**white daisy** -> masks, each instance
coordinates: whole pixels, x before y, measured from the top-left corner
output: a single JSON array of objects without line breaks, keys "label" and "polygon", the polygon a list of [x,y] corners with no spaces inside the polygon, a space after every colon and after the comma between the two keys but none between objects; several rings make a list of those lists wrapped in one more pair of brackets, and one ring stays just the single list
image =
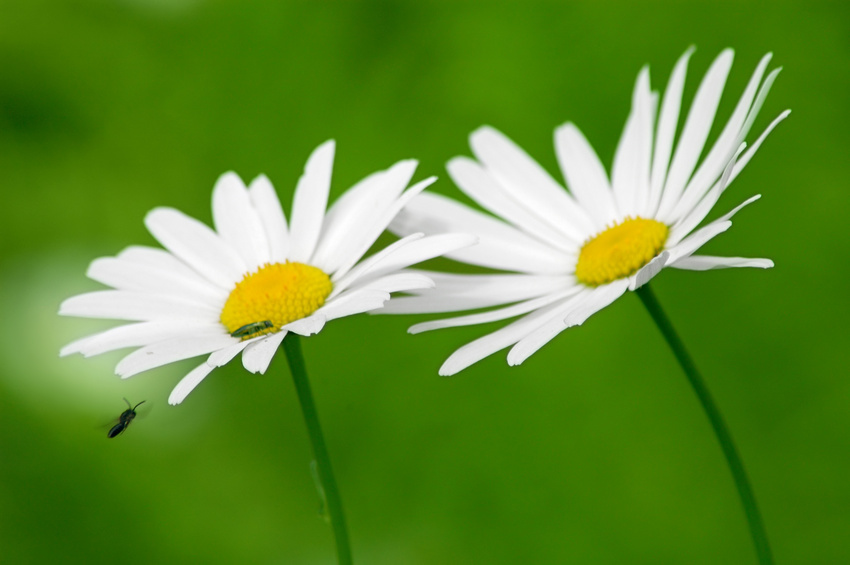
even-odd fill
[{"label": "white daisy", "polygon": [[502,306],[485,312],[417,324],[410,328],[411,333],[456,326],[479,324],[521,316],[518,320],[457,350],[440,368],[440,374],[450,375],[505,347],[512,346],[507,363],[517,366],[564,329],[578,325],[628,291],[637,289],[666,267],[694,270],[734,267],[773,267],[771,260],[693,255],[701,246],[730,227],[733,214],[760,197],[752,197],[722,217],[696,230],[723,192],[753,156],[767,135],[789,112],[781,113],[745,152],[744,141],[780,69],[773,70],[762,82],[771,54],[763,57],[721,133],[700,160],[734,56],[731,50],[722,51],[704,77],[674,147],[686,71],[691,49],[677,61],[657,115],[658,93],[651,90],[648,67],[640,70],[632,98],[632,108],[616,151],[610,179],[592,147],[574,124],[568,122],[555,130],[555,149],[569,192],[509,139],[488,126],[473,132],[469,141],[477,160],[459,156],[448,163],[448,171],[461,190],[497,218],[433,193],[416,196],[389,228],[400,235],[416,232],[437,233],[459,230],[479,235],[479,244],[446,254],[457,261],[514,273],[469,275],[426,272],[437,284],[433,290],[420,290],[390,303],[385,313],[436,313]]},{"label": "white daisy", "polygon": [[243,365],[251,373],[264,373],[288,331],[304,336],[318,333],[327,321],[383,307],[392,292],[429,288],[434,283],[422,273],[399,272],[406,267],[475,242],[470,235],[449,234],[426,237],[417,232],[360,261],[397,212],[436,178],[430,177],[405,190],[418,164],[413,160],[400,161],[387,170],[371,174],[342,195],[326,212],[335,146],[330,140],[311,153],[295,191],[289,226],[274,189],[266,176],[258,176],[247,188],[235,173],[226,173],[217,180],[212,199],[215,230],[173,208],[155,208],[145,217],[145,225],[166,250],[137,246],[128,247],[116,257],[98,258],[89,266],[88,277],[114,288],[71,297],[62,303],[59,314],[134,321],[68,344],[59,354],[81,353],[88,356],[128,347],[138,348],[118,362],[115,372],[123,378],[175,361],[208,354],[208,358],[181,380],[169,397],[169,403],[178,404],[216,367],[224,365],[241,352]]}]

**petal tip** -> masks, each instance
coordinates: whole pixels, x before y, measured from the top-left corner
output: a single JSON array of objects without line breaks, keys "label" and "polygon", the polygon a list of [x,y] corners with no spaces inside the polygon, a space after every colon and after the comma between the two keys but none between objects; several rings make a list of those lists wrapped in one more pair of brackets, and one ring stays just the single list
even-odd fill
[{"label": "petal tip", "polygon": [[237,183],[244,186],[244,184],[240,176],[234,171],[226,171],[219,176],[216,182],[216,186],[218,186],[227,183]]}]

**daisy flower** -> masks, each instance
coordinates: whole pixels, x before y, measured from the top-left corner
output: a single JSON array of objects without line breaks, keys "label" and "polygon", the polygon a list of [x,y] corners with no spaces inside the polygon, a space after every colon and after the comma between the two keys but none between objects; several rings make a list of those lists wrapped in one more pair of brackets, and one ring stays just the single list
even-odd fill
[{"label": "daisy flower", "polygon": [[772,268],[771,260],[695,255],[701,246],[730,227],[733,214],[760,197],[755,195],[723,216],[698,228],[724,191],[750,161],[766,137],[789,112],[782,112],[747,149],[744,142],[780,69],[775,69],[764,78],[771,55],[763,56],[727,122],[711,147],[705,147],[733,58],[732,50],[724,50],[714,61],[700,85],[676,140],[684,81],[692,48],[677,61],[658,111],[659,95],[651,89],[648,67],[640,70],[632,96],[632,107],[616,151],[610,177],[592,147],[574,124],[568,122],[555,130],[555,151],[569,190],[565,189],[519,147],[493,128],[483,127],[472,133],[470,143],[477,160],[464,157],[453,158],[446,167],[459,189],[493,215],[485,214],[437,194],[419,194],[392,223],[390,229],[401,236],[415,232],[438,233],[459,230],[479,235],[479,244],[446,254],[454,260],[511,273],[473,275],[426,273],[437,283],[434,289],[421,289],[390,303],[383,313],[432,313],[499,307],[475,314],[427,322],[411,326],[410,333],[521,317],[498,330],[461,347],[441,366],[440,375],[451,375],[509,345],[508,364],[517,366],[566,328],[578,325],[628,291],[638,289],[666,267],[695,270],[735,267]]},{"label": "daisy flower", "polygon": [[169,404],[179,404],[210,372],[242,353],[242,364],[251,373],[264,373],[288,332],[306,336],[319,332],[327,321],[381,308],[393,292],[428,288],[434,284],[425,274],[401,271],[408,266],[475,242],[471,236],[454,234],[425,237],[420,233],[411,234],[363,260],[362,258],[399,210],[436,179],[431,177],[406,189],[418,163],[413,160],[400,161],[387,170],[371,174],[342,195],[326,212],[335,146],[331,140],[314,150],[296,187],[289,225],[273,187],[265,176],[256,177],[248,187],[232,171],[221,176],[213,189],[212,207],[215,230],[173,208],[155,208],[144,219],[149,231],[165,249],[132,245],[114,257],[96,259],[89,267],[87,277],[113,288],[84,294],[63,301],[59,314],[64,315],[133,321],[74,342],[61,349],[61,356],[77,353],[89,356],[124,348],[137,348],[118,363],[115,372],[123,378],[183,359],[206,355],[207,359],[181,380],[169,397]]}]

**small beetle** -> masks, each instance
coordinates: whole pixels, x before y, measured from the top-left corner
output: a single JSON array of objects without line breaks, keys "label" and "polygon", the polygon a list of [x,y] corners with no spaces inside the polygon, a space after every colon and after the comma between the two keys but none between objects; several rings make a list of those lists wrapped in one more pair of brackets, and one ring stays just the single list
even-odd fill
[{"label": "small beetle", "polygon": [[108,438],[114,438],[123,432],[130,424],[136,416],[136,408],[140,405],[145,402],[144,400],[133,407],[125,397],[124,399],[128,406],[128,409],[121,413],[116,424],[110,429],[107,435]]},{"label": "small beetle", "polygon": [[268,320],[260,322],[256,322],[245,325],[232,332],[230,336],[245,339],[251,337],[255,334],[274,327],[274,324]]}]

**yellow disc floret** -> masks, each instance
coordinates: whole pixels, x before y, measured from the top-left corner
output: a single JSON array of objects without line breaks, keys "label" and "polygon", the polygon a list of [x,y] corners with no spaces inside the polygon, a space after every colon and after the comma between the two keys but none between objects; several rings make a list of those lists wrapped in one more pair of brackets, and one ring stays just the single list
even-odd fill
[{"label": "yellow disc floret", "polygon": [[284,325],[310,315],[323,305],[333,287],[332,283],[328,275],[318,268],[305,264],[288,261],[284,263],[265,264],[256,272],[247,274],[233,289],[224,306],[220,319],[223,325],[236,337],[246,339],[278,331]]},{"label": "yellow disc floret", "polygon": [[575,273],[579,281],[585,285],[594,287],[633,275],[663,250],[669,231],[666,225],[655,220],[639,218],[625,218],[622,223],[616,224],[588,240],[581,249]]}]

